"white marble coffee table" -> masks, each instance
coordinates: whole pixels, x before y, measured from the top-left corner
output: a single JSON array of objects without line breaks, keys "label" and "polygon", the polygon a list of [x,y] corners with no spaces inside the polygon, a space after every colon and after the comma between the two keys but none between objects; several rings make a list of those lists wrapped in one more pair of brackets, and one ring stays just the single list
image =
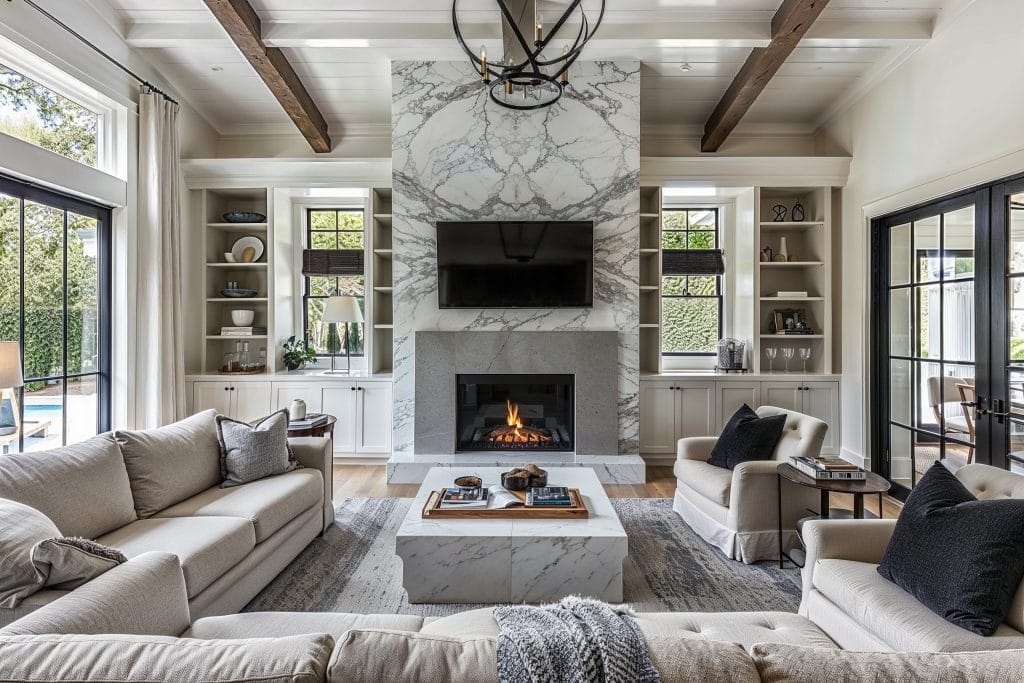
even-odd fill
[{"label": "white marble coffee table", "polygon": [[580,489],[591,516],[581,520],[423,520],[420,513],[430,491],[452,485],[455,477],[472,474],[482,477],[485,487],[499,482],[503,468],[466,468],[439,467],[430,469],[396,537],[396,553],[403,561],[403,584],[412,603],[531,603],[557,600],[573,593],[615,602],[622,601],[622,564],[627,554],[627,536],[595,472],[586,467],[548,468],[549,485]]}]

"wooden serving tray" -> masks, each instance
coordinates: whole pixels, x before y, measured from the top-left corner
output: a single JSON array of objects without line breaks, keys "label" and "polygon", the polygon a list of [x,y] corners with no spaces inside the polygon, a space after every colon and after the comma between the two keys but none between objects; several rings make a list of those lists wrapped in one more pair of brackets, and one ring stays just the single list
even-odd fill
[{"label": "wooden serving tray", "polygon": [[[587,519],[590,515],[579,489],[569,488],[569,494],[573,506],[566,507],[516,506],[518,507],[488,509],[484,508],[471,508],[467,509],[453,508],[439,508],[445,489],[438,489],[431,492],[422,509],[421,518],[426,519],[521,519],[525,520],[546,519]],[[525,492],[511,492],[525,502],[526,496]]]}]

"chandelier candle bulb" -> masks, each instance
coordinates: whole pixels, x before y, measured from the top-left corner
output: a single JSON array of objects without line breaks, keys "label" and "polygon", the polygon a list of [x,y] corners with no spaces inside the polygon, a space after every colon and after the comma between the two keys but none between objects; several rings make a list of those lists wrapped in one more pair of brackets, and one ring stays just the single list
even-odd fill
[{"label": "chandelier candle bulb", "polygon": [[536,19],[535,44],[539,45],[543,40],[543,19],[539,14]]},{"label": "chandelier candle bulb", "polygon": [[[569,70],[568,61],[566,61],[565,66],[562,71],[560,75],[560,80],[563,85],[567,85],[569,82]],[[568,45],[563,47],[563,59],[567,60],[568,55],[570,50]]]},{"label": "chandelier candle bulb", "polygon": [[488,63],[486,46],[481,46],[480,53],[480,59],[481,63],[480,70],[482,79],[485,84],[490,82],[488,67]]}]

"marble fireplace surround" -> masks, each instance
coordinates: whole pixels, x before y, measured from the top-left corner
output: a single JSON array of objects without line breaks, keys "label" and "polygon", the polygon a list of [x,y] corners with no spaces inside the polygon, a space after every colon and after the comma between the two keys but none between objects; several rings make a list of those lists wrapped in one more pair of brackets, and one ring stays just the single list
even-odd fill
[{"label": "marble fireplace surround", "polygon": [[[615,455],[618,451],[618,353],[620,345],[619,333],[613,331],[421,331],[415,333],[415,418],[414,454],[451,455],[456,453],[456,375],[461,374],[569,374],[575,375],[575,455]],[[532,453],[513,453],[508,456],[530,459],[536,456]],[[574,460],[574,454],[552,454],[546,456]]]}]

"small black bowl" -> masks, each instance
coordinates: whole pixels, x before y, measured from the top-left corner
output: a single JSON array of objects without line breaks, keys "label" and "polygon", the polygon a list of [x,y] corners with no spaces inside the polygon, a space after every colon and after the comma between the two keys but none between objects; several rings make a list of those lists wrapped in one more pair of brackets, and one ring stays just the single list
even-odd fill
[{"label": "small black bowl", "polygon": [[501,474],[501,482],[503,487],[511,491],[521,491],[525,490],[531,486],[531,481],[529,477],[523,476],[514,476],[509,472]]},{"label": "small black bowl", "polygon": [[456,487],[473,489],[474,488],[480,488],[482,485],[482,481],[480,477],[471,475],[457,477],[454,481]]}]

